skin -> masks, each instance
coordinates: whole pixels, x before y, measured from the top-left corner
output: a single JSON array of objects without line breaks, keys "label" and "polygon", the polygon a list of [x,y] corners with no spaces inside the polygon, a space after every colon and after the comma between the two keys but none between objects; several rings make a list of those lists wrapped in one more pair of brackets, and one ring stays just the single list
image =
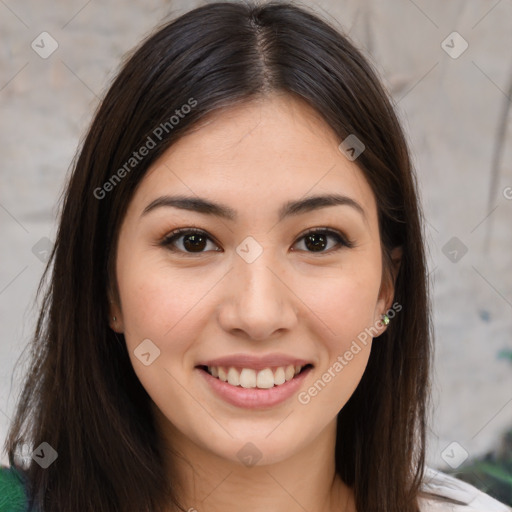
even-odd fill
[{"label": "skin", "polygon": [[[179,489],[184,507],[211,512],[229,512],[234,510],[312,512],[331,510],[355,511],[353,492],[335,475],[334,454],[337,416],[356,388],[367,366],[372,340],[307,404],[300,404],[296,395],[272,408],[257,411],[238,408],[223,401],[210,390],[196,365],[202,360],[238,353],[260,355],[277,352],[307,359],[315,365],[299,391],[307,391],[367,327],[380,325],[378,336],[386,328],[377,321],[391,307],[394,289],[384,278],[375,198],[361,170],[338,149],[340,140],[312,108],[288,95],[274,95],[218,112],[172,146],[148,171],[135,193],[122,224],[117,249],[116,276],[120,302],[111,304],[111,329],[124,334],[134,370],[153,401],[155,421],[165,447],[168,475]],[[165,194],[198,196],[230,206],[239,215],[235,221],[171,207],[159,207],[142,216],[143,209],[156,198]],[[286,201],[335,192],[348,196],[362,205],[364,216],[349,205],[329,206],[277,221],[277,211]],[[174,242],[175,252],[157,243],[175,229],[192,227],[204,230],[209,237],[198,252],[187,252],[183,235]],[[354,247],[340,246],[335,238],[328,237],[328,246],[319,252],[307,246],[303,237],[309,229],[330,227],[354,242]],[[236,247],[249,235],[260,244],[264,252],[250,264],[237,254]],[[160,349],[160,356],[146,367],[133,353],[143,339],[149,339]],[[248,442],[255,444],[261,456],[257,466],[245,467],[236,454]],[[396,270],[400,260],[399,248],[393,252]]]}]

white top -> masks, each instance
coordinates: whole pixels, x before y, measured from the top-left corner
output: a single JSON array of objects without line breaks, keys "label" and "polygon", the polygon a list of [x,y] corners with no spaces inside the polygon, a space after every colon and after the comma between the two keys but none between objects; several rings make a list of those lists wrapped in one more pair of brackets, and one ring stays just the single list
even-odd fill
[{"label": "white top", "polygon": [[422,487],[422,494],[420,497],[420,508],[421,512],[512,512],[512,508],[503,504],[471,485],[450,475],[437,471],[432,468],[426,467]]}]

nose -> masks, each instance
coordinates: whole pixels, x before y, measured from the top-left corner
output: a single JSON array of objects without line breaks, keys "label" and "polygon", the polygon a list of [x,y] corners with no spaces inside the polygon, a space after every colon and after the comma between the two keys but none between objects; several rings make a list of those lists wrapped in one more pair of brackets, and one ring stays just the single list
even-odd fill
[{"label": "nose", "polygon": [[223,300],[218,311],[218,320],[223,329],[227,332],[254,340],[264,340],[293,329],[297,322],[297,316],[299,301],[286,279],[282,270],[271,258],[265,255],[271,251],[263,251],[262,255],[250,264],[237,257],[232,271],[229,275]]}]

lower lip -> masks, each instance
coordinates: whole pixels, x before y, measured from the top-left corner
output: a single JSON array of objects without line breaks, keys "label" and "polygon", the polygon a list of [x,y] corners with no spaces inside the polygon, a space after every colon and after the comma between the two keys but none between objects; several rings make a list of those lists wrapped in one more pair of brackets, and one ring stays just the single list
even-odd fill
[{"label": "lower lip", "polygon": [[212,390],[225,401],[235,406],[247,409],[263,409],[275,406],[285,401],[297,392],[306,377],[312,368],[308,367],[292,379],[280,385],[267,389],[252,388],[248,389],[238,386],[233,386],[211,375],[206,371],[200,368],[197,368],[206,380]]}]

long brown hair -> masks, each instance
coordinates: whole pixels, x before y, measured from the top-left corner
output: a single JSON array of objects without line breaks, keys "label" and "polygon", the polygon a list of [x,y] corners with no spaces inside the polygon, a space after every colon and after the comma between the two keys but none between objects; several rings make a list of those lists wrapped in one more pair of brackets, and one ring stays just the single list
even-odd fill
[{"label": "long brown hair", "polygon": [[[358,511],[418,512],[417,499],[425,462],[425,439],[431,358],[431,322],[421,218],[415,179],[405,139],[389,98],[368,62],[345,36],[307,9],[283,2],[256,5],[247,3],[213,3],[196,9],[160,27],[129,55],[100,105],[75,161],[63,199],[56,242],[37,293],[44,294],[30,353],[31,363],[5,445],[10,463],[25,471],[31,503],[44,512],[63,511],[97,512],[160,511],[180,500],[171,484],[164,477],[162,452],[149,408],[150,398],[132,369],[124,339],[109,328],[107,289],[117,290],[114,266],[118,232],[129,202],[148,168],[180,137],[211,113],[277,91],[300,97],[314,108],[342,140],[352,133],[367,147],[356,161],[376,196],[385,270],[391,276],[390,249],[401,245],[404,254],[396,280],[394,301],[403,306],[372,349],[366,371],[352,397],[339,413],[336,449],[336,471],[354,491]],[[23,469],[16,456],[25,443],[34,448],[45,441],[59,453],[56,462],[45,469],[34,463]],[[134,151],[147,144],[150,137],[155,144],[145,157],[132,161]],[[175,123],[176,110],[188,104],[190,108]]]}]

